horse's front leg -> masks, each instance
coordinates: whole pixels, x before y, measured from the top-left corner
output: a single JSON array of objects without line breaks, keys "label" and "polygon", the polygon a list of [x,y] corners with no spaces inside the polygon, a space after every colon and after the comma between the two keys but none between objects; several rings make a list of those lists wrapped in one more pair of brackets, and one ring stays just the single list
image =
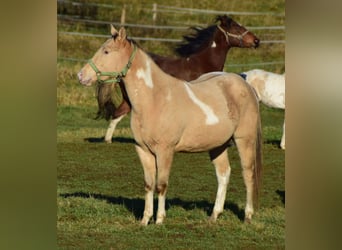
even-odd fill
[{"label": "horse's front leg", "polygon": [[158,174],[157,181],[158,203],[158,207],[156,224],[162,224],[164,219],[166,216],[165,205],[166,195],[168,184],[169,176],[173,158],[174,152],[172,149],[166,149],[168,150],[163,150],[159,151],[156,155],[157,160],[157,164]]},{"label": "horse's front leg", "polygon": [[106,132],[105,137],[105,142],[108,143],[112,143],[112,137],[114,132],[117,125],[122,119],[125,115],[126,114],[122,115],[116,118],[111,120]]},{"label": "horse's front leg", "polygon": [[224,209],[224,205],[226,196],[227,188],[229,181],[231,169],[229,163],[227,150],[222,151],[222,148],[216,150],[210,151],[210,157],[215,167],[218,184],[216,199],[212,214],[210,218],[210,221],[215,222],[218,216],[218,215],[222,213]]},{"label": "horse's front leg", "polygon": [[110,143],[112,143],[112,137],[114,132],[117,125],[125,115],[127,115],[130,111],[130,104],[128,104],[124,99],[121,104],[120,104],[118,108],[116,108],[112,114],[113,119],[111,121],[107,130],[105,137],[105,142]]},{"label": "horse's front leg", "polygon": [[150,222],[149,221],[153,215],[153,198],[155,186],[156,168],[156,161],[154,155],[152,154],[148,151],[144,151],[140,146],[136,145],[136,150],[138,154],[144,170],[145,190],[146,191],[145,198],[145,206],[144,211],[143,218],[141,222],[142,225],[146,225]]}]

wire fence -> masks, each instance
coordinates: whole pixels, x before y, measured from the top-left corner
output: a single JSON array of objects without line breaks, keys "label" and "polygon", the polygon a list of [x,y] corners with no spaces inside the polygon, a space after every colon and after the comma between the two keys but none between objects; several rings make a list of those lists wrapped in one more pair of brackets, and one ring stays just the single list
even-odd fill
[{"label": "wire fence", "polygon": [[[121,26],[138,28],[142,29],[165,30],[173,30],[184,31],[190,28],[189,26],[179,25],[156,25],[159,13],[174,13],[182,15],[187,14],[208,14],[223,15],[221,14],[244,16],[264,16],[285,17],[285,13],[265,12],[248,12],[226,11],[211,10],[205,9],[181,8],[172,6],[160,5],[154,3],[151,8],[143,8],[143,10],[152,14],[152,24],[147,24],[127,23],[126,18],[127,10],[126,5],[123,5],[121,9],[121,14],[120,22],[116,22],[105,20],[95,20],[88,16],[81,15],[57,14],[58,21],[64,22],[78,23],[90,25],[107,25],[112,24],[116,26]],[[78,2],[66,0],[57,0],[58,4],[67,4],[81,8],[86,6],[91,7],[111,9],[120,9],[117,5],[104,4],[94,3]],[[173,43],[178,43],[183,40],[169,37],[159,37],[149,36],[145,37],[139,36],[133,36],[129,38],[139,41],[151,41]],[[261,30],[278,32],[277,37],[285,37],[285,26],[279,25],[273,26],[245,26],[249,30]],[[85,37],[108,38],[108,35],[84,32],[79,32],[70,30],[72,31],[57,31],[58,35],[65,35]],[[272,65],[279,64],[284,64],[284,61],[275,61],[269,62],[247,64],[229,64],[229,67],[254,66]],[[285,39],[269,39],[267,40],[261,40],[261,44],[285,44]],[[86,61],[86,59],[82,59],[62,57],[58,57],[58,60],[62,60],[80,62]],[[201,27],[206,25],[197,25]]]}]

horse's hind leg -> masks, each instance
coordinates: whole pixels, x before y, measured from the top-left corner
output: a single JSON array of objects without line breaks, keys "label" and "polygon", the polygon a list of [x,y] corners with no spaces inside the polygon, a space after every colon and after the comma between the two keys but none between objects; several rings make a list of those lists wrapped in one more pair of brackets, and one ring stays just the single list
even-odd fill
[{"label": "horse's hind leg", "polygon": [[285,150],[285,121],[284,119],[283,128],[283,132],[281,140],[280,147]]},{"label": "horse's hind leg", "polygon": [[254,212],[253,205],[253,197],[255,190],[254,191],[255,186],[254,179],[255,157],[255,148],[256,142],[252,135],[250,138],[249,136],[239,137],[235,136],[235,142],[237,146],[241,161],[242,170],[242,174],[244,179],[244,181],[246,188],[246,196],[245,219],[246,222],[250,222],[251,219]]},{"label": "horse's hind leg", "polygon": [[144,172],[145,188],[146,193],[145,196],[145,206],[144,211],[143,218],[141,222],[142,225],[147,225],[150,219],[153,215],[153,198],[155,186],[156,168],[156,163],[154,155],[153,155],[149,152],[144,151],[141,147],[137,146],[136,145],[136,150],[138,154],[143,167]]},{"label": "horse's hind leg", "polygon": [[110,143],[112,143],[112,137],[114,132],[117,125],[122,119],[125,115],[126,114],[122,115],[116,118],[111,120],[106,132],[105,137],[105,142]]},{"label": "horse's hind leg", "polygon": [[209,152],[210,156],[211,159],[215,167],[218,184],[216,199],[212,214],[209,220],[215,222],[218,216],[218,215],[222,213],[223,212],[226,195],[227,187],[229,180],[231,169],[229,163],[227,150],[222,148],[218,148],[213,150]]}]

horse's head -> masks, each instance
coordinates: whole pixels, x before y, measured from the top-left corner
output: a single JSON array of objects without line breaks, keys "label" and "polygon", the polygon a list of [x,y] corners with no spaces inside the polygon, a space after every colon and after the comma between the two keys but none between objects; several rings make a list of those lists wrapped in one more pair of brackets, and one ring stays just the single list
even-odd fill
[{"label": "horse's head", "polygon": [[78,74],[78,78],[81,84],[88,86],[97,81],[101,83],[110,83],[119,82],[121,78],[125,76],[130,66],[135,54],[135,48],[132,55],[132,50],[130,41],[126,39],[126,32],[124,28],[121,28],[118,32],[111,24],[111,38],[106,41],[95,54],[81,70]]},{"label": "horse's head", "polygon": [[231,18],[226,15],[222,15],[224,16],[219,16],[215,19],[221,23],[217,25],[217,26],[219,30],[223,33],[228,44],[232,47],[245,47],[249,48],[252,47],[256,48],[259,46],[260,40],[251,32],[247,30],[247,29],[236,22]]}]

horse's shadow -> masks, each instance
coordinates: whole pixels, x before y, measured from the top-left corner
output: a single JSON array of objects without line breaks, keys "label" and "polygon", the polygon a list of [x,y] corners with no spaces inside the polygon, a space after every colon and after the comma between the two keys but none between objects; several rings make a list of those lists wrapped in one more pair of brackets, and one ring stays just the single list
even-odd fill
[{"label": "horse's shadow", "polygon": [[283,204],[285,205],[285,191],[281,190],[276,190],[276,192],[280,197]]},{"label": "horse's shadow", "polygon": [[[100,194],[96,194],[80,192],[61,194],[59,196],[66,198],[70,197],[93,198],[100,200],[104,200],[111,204],[120,205],[124,205],[128,211],[132,212],[137,220],[141,220],[144,210],[144,206],[145,202],[143,199],[137,198],[114,197],[109,196]],[[167,199],[165,209],[167,210],[173,206],[179,206],[186,210],[192,210],[198,208],[204,210],[209,217],[211,215],[214,204],[204,200],[200,201],[184,201],[178,198],[174,198],[172,199]],[[233,212],[237,217],[240,221],[244,221],[244,210],[239,208],[237,204],[233,203],[226,202],[224,208],[225,210],[229,210]],[[155,198],[154,203],[154,215],[156,215],[157,203],[158,202]]]},{"label": "horse's shadow", "polygon": [[[133,138],[117,137],[113,137],[112,140],[112,142],[127,143],[133,143],[134,145],[135,141]],[[105,142],[104,137],[97,138],[95,137],[87,137],[89,138],[84,138],[84,142],[85,141],[92,143],[103,143]]]},{"label": "horse's shadow", "polygon": [[274,139],[276,140],[264,140],[265,145],[266,144],[269,144],[274,145],[280,148],[280,142],[282,141],[278,140]]}]

